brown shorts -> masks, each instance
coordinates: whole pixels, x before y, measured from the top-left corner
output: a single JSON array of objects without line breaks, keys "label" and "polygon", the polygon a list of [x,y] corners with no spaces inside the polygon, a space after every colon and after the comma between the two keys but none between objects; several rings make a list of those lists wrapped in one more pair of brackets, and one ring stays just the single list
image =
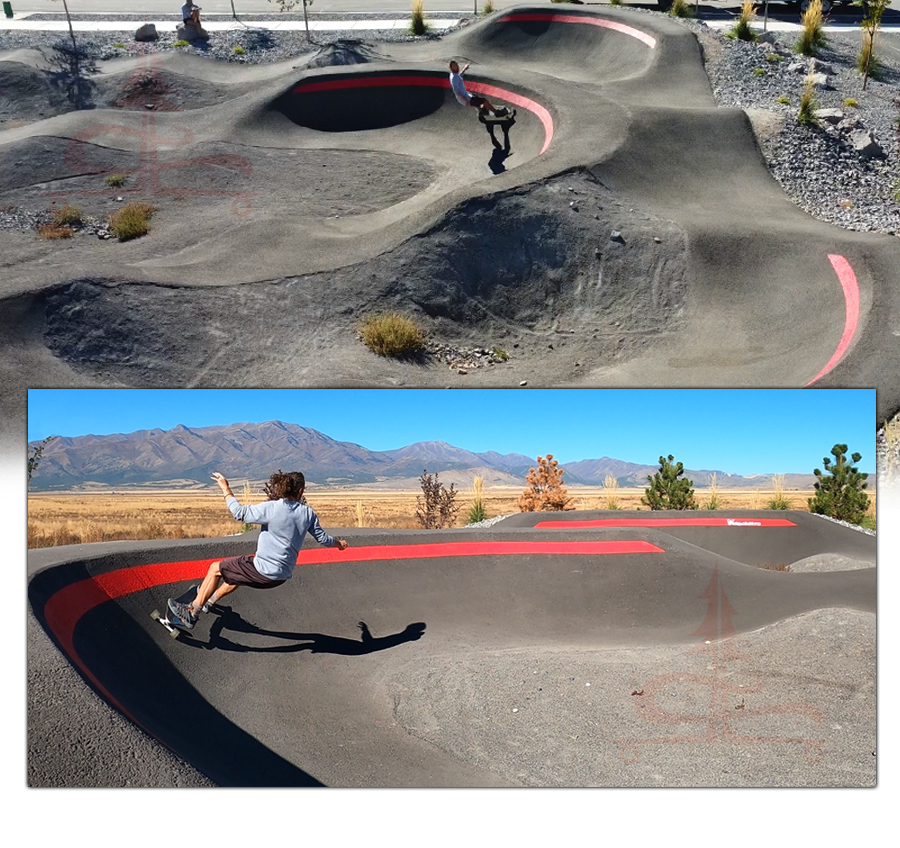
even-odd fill
[{"label": "brown shorts", "polygon": [[273,588],[282,584],[286,580],[272,580],[259,573],[254,566],[254,555],[243,555],[228,558],[221,560],[219,566],[220,573],[225,583],[230,585],[245,586],[261,589]]}]

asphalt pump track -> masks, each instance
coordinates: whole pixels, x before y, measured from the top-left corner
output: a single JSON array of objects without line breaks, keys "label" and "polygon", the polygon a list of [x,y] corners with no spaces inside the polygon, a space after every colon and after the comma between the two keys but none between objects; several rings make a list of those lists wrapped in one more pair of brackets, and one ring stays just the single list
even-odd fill
[{"label": "asphalt pump track", "polygon": [[[20,117],[0,133],[0,203],[25,206],[70,201],[100,218],[134,194],[158,206],[150,235],[128,242],[80,237],[50,245],[28,232],[0,232],[3,257],[3,387],[11,397],[27,385],[230,386],[446,385],[446,362],[386,360],[369,352],[357,339],[358,322],[366,315],[396,309],[419,319],[436,342],[503,348],[511,358],[501,365],[469,370],[464,385],[681,386],[877,386],[880,421],[900,408],[898,356],[898,243],[895,237],[850,232],[813,219],[795,206],[770,176],[744,111],[716,107],[696,37],[665,17],[612,8],[591,12],[548,5],[504,10],[442,39],[406,44],[343,43],[294,63],[224,67],[177,53],[98,63],[81,92],[95,109],[65,111],[46,55],[22,50],[0,57]],[[519,110],[507,150],[497,150],[475,116],[450,96],[446,68],[450,57],[471,63],[469,88]],[[110,190],[102,180],[114,172],[130,176],[125,188]]]},{"label": "asphalt pump track", "polygon": [[[32,551],[29,558],[29,785],[162,785],[406,787],[433,786],[874,786],[876,569],[874,536],[807,513],[765,511],[655,515],[642,512],[521,514],[481,530],[426,531],[346,530],[351,547],[345,552],[312,546],[301,551],[294,579],[271,592],[241,589],[202,617],[195,630],[174,639],[148,614],[198,580],[213,559],[253,550],[255,534],[200,542],[118,543]],[[112,733],[110,718],[98,727],[98,703],[132,730]],[[62,656],[68,672],[45,673]],[[155,774],[161,751],[172,761]]]}]

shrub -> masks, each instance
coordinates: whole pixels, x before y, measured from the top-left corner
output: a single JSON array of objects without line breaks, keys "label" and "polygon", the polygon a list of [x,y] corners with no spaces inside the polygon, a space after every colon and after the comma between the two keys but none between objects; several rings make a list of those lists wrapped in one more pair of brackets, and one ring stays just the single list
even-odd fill
[{"label": "shrub", "polygon": [[150,231],[149,222],[156,208],[146,202],[134,202],[127,204],[117,211],[108,216],[109,227],[120,241],[127,241],[144,235]]},{"label": "shrub", "polygon": [[492,348],[492,356],[501,361],[505,362],[510,359],[509,355],[504,349],[497,347]]},{"label": "shrub", "polygon": [[753,74],[756,76],[763,76],[767,74],[767,71],[763,68],[758,67],[753,70]]},{"label": "shrub", "polygon": [[487,15],[492,14],[494,10],[491,0],[486,0],[483,6],[482,14]]},{"label": "shrub", "polygon": [[740,40],[753,42],[757,41],[757,36],[750,25],[750,21],[755,17],[757,10],[757,6],[750,0],[745,0],[742,4],[740,14],[733,28],[729,31],[729,35]]},{"label": "shrub", "polygon": [[44,224],[39,226],[37,231],[40,238],[45,239],[55,239],[70,238],[75,232],[74,228],[67,226],[60,226],[52,224]]},{"label": "shrub", "polygon": [[233,49],[233,52],[238,55],[242,55],[246,54],[246,50],[240,45],[235,45]]},{"label": "shrub", "polygon": [[818,107],[814,94],[814,89],[812,83],[806,83],[800,101],[800,107],[798,113],[797,120],[804,125],[812,125],[816,123],[815,112]]},{"label": "shrub", "polygon": [[545,457],[537,456],[537,468],[531,467],[526,478],[527,487],[517,501],[521,512],[543,511],[559,511],[574,508],[563,481],[564,471],[550,453]]},{"label": "shrub", "polygon": [[368,317],[361,323],[360,332],[363,343],[375,353],[382,356],[407,357],[419,354],[424,348],[424,333],[413,320],[397,313],[388,313]]},{"label": "shrub", "polygon": [[190,46],[189,42],[185,40],[177,40],[173,43],[173,47],[183,47]]},{"label": "shrub", "polygon": [[814,56],[817,50],[828,42],[823,29],[823,16],[821,0],[813,0],[801,16],[801,34],[795,46],[795,51],[806,56]]},{"label": "shrub", "polygon": [[104,181],[108,185],[112,187],[120,187],[126,184],[126,176],[122,174],[114,174],[106,177]]},{"label": "shrub", "polygon": [[619,486],[618,481],[612,474],[606,474],[603,487],[605,496],[606,510],[616,510],[620,509],[620,502],[617,494]]},{"label": "shrub", "polygon": [[707,510],[717,510],[720,505],[720,500],[718,494],[717,479],[717,475],[714,471],[710,477],[710,494],[708,499],[703,508]]},{"label": "shrub", "polygon": [[474,494],[473,503],[469,511],[467,518],[467,524],[474,524],[485,520],[487,517],[483,496],[484,484],[484,478],[480,476],[475,476],[473,483]]},{"label": "shrub", "polygon": [[410,28],[411,33],[418,36],[426,33],[428,28],[424,20],[424,0],[413,0],[412,5],[412,14]]},{"label": "shrub", "polygon": [[790,500],[784,495],[784,487],[785,475],[774,475],[772,479],[773,483],[774,496],[768,503],[768,508],[774,510],[787,510],[791,508]]},{"label": "shrub", "polygon": [[684,468],[682,463],[673,464],[674,457],[670,454],[667,458],[659,457],[660,471],[647,478],[650,485],[645,491],[645,495],[641,497],[641,502],[652,510],[692,510],[697,508],[694,496],[693,482],[687,479],[680,479],[684,473]]},{"label": "shrub", "polygon": [[818,481],[814,486],[816,493],[808,502],[810,512],[857,524],[861,523],[869,507],[869,497],[864,491],[867,487],[867,474],[859,472],[855,464],[861,460],[861,454],[853,453],[847,462],[847,445],[837,444],[830,450],[835,459],[833,464],[827,457],[823,458],[825,472],[817,468],[813,472]]},{"label": "shrub", "polygon": [[695,16],[688,0],[674,0],[668,11],[669,15],[680,18],[691,18]]},{"label": "shrub", "polygon": [[123,43],[121,42],[117,42],[113,44],[113,47],[117,49],[123,49],[127,46]]},{"label": "shrub", "polygon": [[452,526],[460,506],[454,502],[457,494],[453,483],[448,490],[439,480],[439,474],[429,475],[426,468],[419,480],[423,495],[417,497],[416,518],[424,529],[439,529]]},{"label": "shrub", "polygon": [[777,102],[784,105],[788,105],[790,103],[790,99],[786,96],[782,95],[778,97]]},{"label": "shrub", "polygon": [[850,108],[858,108],[858,101],[853,98],[846,98],[843,102],[844,105]]},{"label": "shrub", "polygon": [[52,222],[55,227],[68,227],[82,223],[82,217],[81,210],[77,207],[66,203],[65,205],[53,211],[53,217]]}]

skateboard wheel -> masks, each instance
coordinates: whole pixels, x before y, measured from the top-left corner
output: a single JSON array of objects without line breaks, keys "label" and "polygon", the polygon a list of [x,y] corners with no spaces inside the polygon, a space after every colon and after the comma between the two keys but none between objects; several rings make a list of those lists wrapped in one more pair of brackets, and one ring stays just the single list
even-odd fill
[{"label": "skateboard wheel", "polygon": [[177,639],[178,635],[178,630],[173,628],[170,632],[169,634],[172,639]]},{"label": "skateboard wheel", "polygon": [[155,620],[159,620],[161,616],[159,611],[155,609],[150,613],[150,615],[151,619]]}]

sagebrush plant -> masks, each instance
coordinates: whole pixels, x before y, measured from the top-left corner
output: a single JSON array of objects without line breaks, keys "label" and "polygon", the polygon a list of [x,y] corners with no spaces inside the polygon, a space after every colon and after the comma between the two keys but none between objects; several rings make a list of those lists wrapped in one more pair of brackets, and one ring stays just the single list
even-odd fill
[{"label": "sagebrush plant", "polygon": [[120,209],[108,216],[108,225],[119,241],[127,241],[147,234],[150,230],[150,221],[157,208],[143,201],[138,201],[127,204]]},{"label": "sagebrush plant", "polygon": [[813,125],[816,123],[815,112],[818,107],[812,83],[807,82],[801,95],[800,102],[800,106],[797,117],[798,122],[804,125]]},{"label": "sagebrush plant", "polygon": [[801,19],[801,32],[795,47],[795,51],[806,56],[814,56],[818,50],[828,42],[823,28],[824,24],[821,0],[813,0],[802,14]]},{"label": "sagebrush plant", "polygon": [[734,27],[729,31],[729,35],[740,40],[753,42],[757,41],[757,36],[750,24],[751,20],[756,16],[757,8],[756,4],[750,0],[745,0],[742,4],[740,13]]},{"label": "sagebrush plant", "polygon": [[537,467],[530,468],[526,478],[527,487],[518,500],[518,506],[521,512],[546,511],[560,511],[574,508],[573,499],[569,496],[563,480],[564,471],[551,453],[545,457],[537,456]]},{"label": "sagebrush plant", "polygon": [[367,316],[360,326],[360,335],[364,344],[375,353],[382,356],[397,357],[415,356],[423,351],[425,344],[424,333],[412,319],[395,312]]},{"label": "sagebrush plant", "polygon": [[412,5],[412,9],[410,29],[413,35],[422,35],[426,33],[428,28],[424,19],[424,0],[413,0]]},{"label": "sagebrush plant", "polygon": [[831,451],[834,463],[827,457],[823,458],[824,472],[816,467],[813,472],[818,481],[814,486],[816,493],[814,497],[808,499],[809,511],[816,514],[820,514],[851,523],[860,525],[869,508],[869,499],[866,493],[868,473],[860,473],[856,465],[863,456],[856,451],[847,458],[848,446],[844,444],[835,444]]}]

